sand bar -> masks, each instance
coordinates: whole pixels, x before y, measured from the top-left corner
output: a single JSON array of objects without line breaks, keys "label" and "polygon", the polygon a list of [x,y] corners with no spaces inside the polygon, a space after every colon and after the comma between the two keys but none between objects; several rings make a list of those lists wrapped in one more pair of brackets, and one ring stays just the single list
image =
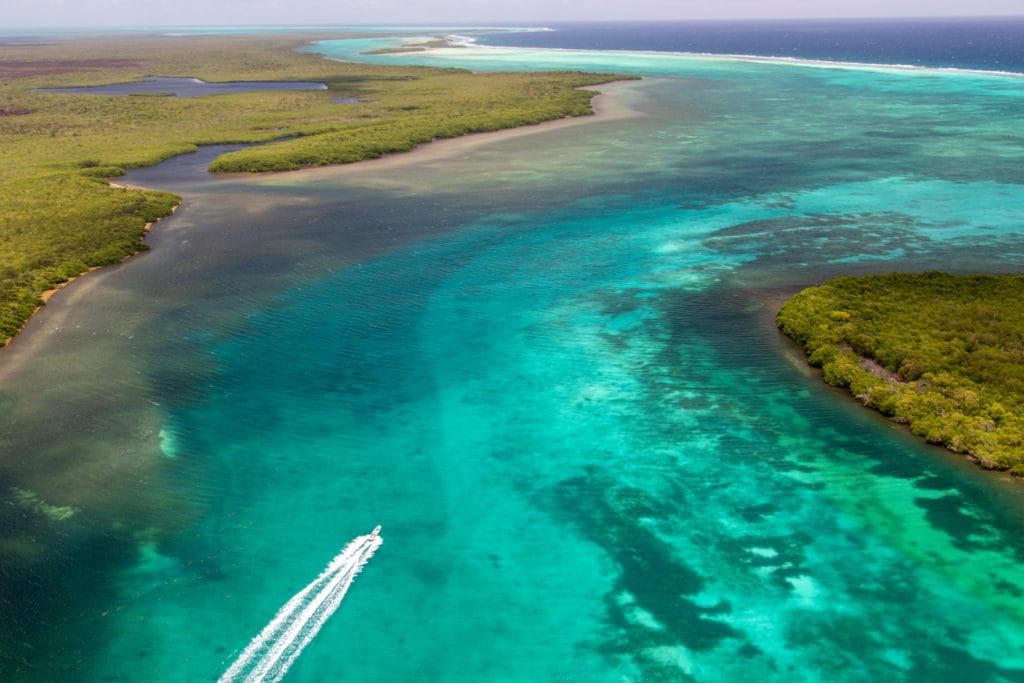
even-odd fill
[{"label": "sand bar", "polygon": [[637,89],[643,81],[638,80],[612,82],[584,88],[599,93],[590,100],[594,115],[588,116],[567,117],[534,124],[481,133],[473,133],[455,138],[440,139],[420,145],[412,150],[390,154],[374,159],[369,159],[350,164],[315,167],[278,173],[262,174],[268,177],[293,177],[297,179],[306,175],[327,172],[334,174],[357,174],[369,171],[375,172],[407,167],[422,163],[463,156],[475,150],[495,143],[583,125],[630,118],[643,115],[631,105],[637,96]]}]

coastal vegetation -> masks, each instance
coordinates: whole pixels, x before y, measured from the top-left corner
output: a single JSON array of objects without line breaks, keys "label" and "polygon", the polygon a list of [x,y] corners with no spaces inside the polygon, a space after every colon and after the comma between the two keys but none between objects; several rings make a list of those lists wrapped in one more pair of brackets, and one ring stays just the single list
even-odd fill
[{"label": "coastal vegetation", "polygon": [[779,329],[803,347],[811,364],[821,368],[826,383],[846,389],[865,404],[909,426],[913,433],[958,453],[968,454],[985,468],[1006,469],[1024,476],[1024,275],[955,275],[937,272],[919,274],[896,273],[864,277],[841,277],[799,293],[783,306],[776,317]]},{"label": "coastal vegetation", "polygon": [[[0,44],[0,204],[0,339],[7,342],[41,303],[41,293],[92,267],[114,263],[145,248],[142,241],[147,224],[169,214],[179,199],[170,193],[111,186],[107,180],[135,167],[150,165],[205,144],[276,142],[218,157],[210,170],[222,172],[260,172],[351,162],[412,148],[429,140],[589,114],[592,93],[578,88],[617,79],[614,75],[567,72],[524,74],[479,74],[449,69],[380,66],[332,61],[297,50],[317,35],[245,37],[215,36],[56,40],[52,42]],[[255,80],[317,81],[329,86],[321,91],[268,91],[184,98],[42,93],[38,88],[98,85],[137,80],[149,75],[196,77],[206,81]]]}]

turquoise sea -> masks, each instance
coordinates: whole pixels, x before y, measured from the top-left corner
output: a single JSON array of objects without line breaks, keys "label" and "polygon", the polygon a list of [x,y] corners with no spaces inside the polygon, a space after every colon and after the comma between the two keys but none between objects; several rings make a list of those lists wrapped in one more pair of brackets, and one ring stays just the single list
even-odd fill
[{"label": "turquoise sea", "polygon": [[[127,181],[179,192],[183,207],[150,234],[151,252],[84,278],[59,294],[0,357],[0,679],[16,681],[214,681],[289,597],[313,579],[347,541],[381,523],[384,544],[286,678],[290,682],[735,681],[1024,681],[1024,484],[927,445],[824,385],[772,322],[786,296],[836,275],[936,269],[960,272],[1018,272],[1024,253],[1024,76],[639,52],[474,47],[372,57],[378,61],[499,69],[585,68],[642,74],[643,80],[605,86],[601,118],[442,146],[404,159],[257,177],[210,177],[204,171],[216,148],[132,173]],[[338,58],[361,59],[370,39],[321,43],[315,49]]]}]

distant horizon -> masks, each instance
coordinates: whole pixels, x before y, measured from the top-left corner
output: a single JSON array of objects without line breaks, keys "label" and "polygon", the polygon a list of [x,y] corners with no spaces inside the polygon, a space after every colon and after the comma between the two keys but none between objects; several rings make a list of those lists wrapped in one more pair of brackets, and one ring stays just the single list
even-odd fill
[{"label": "distant horizon", "polygon": [[1024,20],[1024,12],[1017,14],[963,15],[821,16],[661,18],[545,19],[458,21],[433,21],[390,22],[380,21],[350,22],[295,22],[226,23],[212,22],[182,23],[159,22],[147,23],[44,24],[25,24],[0,26],[0,36],[9,31],[56,30],[71,31],[161,29],[319,29],[372,28],[389,29],[412,28],[542,28],[550,24],[612,24],[677,23],[681,24],[720,23],[820,22],[883,21],[887,22],[968,20],[973,21],[1016,19]]},{"label": "distant horizon", "polygon": [[170,4],[160,0],[5,0],[0,30],[55,28],[67,29],[161,27],[266,27],[305,26],[330,27],[459,25],[464,26],[602,22],[677,22],[825,20],[1024,18],[1021,0],[851,0],[823,6],[818,0],[718,0],[714,3],[671,3],[664,0],[634,0],[628,4],[615,0],[512,0],[497,6],[487,0],[419,0],[413,4],[398,0],[348,0],[343,4],[331,0],[179,0]]}]

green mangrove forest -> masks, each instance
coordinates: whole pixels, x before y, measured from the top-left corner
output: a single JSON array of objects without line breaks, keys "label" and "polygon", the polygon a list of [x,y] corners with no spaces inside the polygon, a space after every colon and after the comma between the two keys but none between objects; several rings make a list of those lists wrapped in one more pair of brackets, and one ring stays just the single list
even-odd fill
[{"label": "green mangrove forest", "polygon": [[776,317],[779,329],[803,347],[811,364],[821,368],[826,383],[847,389],[861,402],[904,424],[929,442],[972,457],[985,468],[1006,469],[1024,476],[1024,275],[955,275],[937,272],[919,274],[896,273],[863,277],[841,277],[800,292],[783,306]]},{"label": "green mangrove forest", "polygon": [[[0,253],[0,340],[8,341],[42,302],[40,294],[92,267],[114,263],[145,248],[143,240],[147,224],[169,214],[180,198],[165,192],[113,187],[107,181],[130,168],[151,165],[206,144],[276,142],[224,155],[213,162],[212,172],[280,171],[318,165],[348,163],[409,149],[432,140],[590,114],[593,92],[579,89],[621,78],[614,75],[570,72],[479,74],[450,69],[380,66],[332,61],[297,49],[317,38],[334,36],[188,37],[77,38],[41,43],[15,42],[0,44]],[[38,89],[109,84],[138,80],[150,75],[195,77],[210,82],[257,80],[315,81],[327,84],[327,90],[254,92],[182,98],[46,93]]]}]

